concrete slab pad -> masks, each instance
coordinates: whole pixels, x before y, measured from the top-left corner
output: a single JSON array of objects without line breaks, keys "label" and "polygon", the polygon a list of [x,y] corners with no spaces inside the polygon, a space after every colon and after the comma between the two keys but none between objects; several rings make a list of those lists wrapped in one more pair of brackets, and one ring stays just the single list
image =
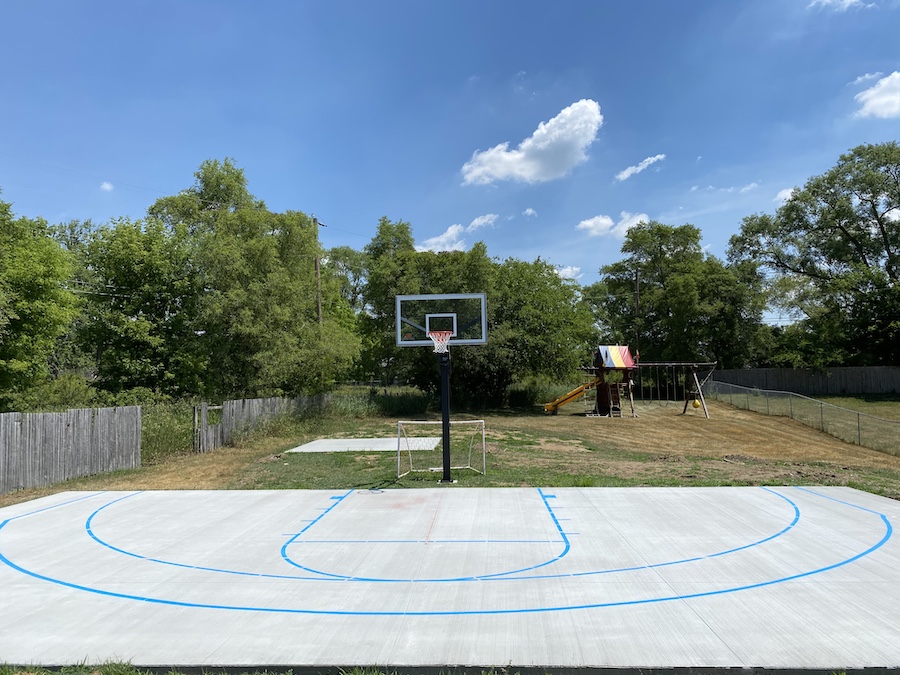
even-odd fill
[{"label": "concrete slab pad", "polygon": [[0,510],[0,662],[55,665],[125,660],[139,666],[272,666],[315,669],[376,664],[387,669],[448,666],[542,668],[749,668],[770,670],[900,668],[900,546],[892,525],[900,520],[900,502],[838,487],[476,489],[447,486],[420,490],[348,491],[217,491],[64,493]]},{"label": "concrete slab pad", "polygon": [[[310,452],[396,452],[398,445],[397,436],[390,438],[339,439],[319,439],[286,451],[287,453]],[[403,439],[403,450],[417,451],[422,450],[434,450],[441,442],[441,437],[411,437]]]}]

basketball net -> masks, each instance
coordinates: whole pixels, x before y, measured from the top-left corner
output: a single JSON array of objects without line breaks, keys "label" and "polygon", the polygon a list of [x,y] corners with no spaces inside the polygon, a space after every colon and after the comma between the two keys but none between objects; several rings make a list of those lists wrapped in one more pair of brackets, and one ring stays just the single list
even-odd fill
[{"label": "basketball net", "polygon": [[434,353],[447,353],[449,346],[449,341],[453,334],[453,331],[434,331],[427,333],[434,343]]}]

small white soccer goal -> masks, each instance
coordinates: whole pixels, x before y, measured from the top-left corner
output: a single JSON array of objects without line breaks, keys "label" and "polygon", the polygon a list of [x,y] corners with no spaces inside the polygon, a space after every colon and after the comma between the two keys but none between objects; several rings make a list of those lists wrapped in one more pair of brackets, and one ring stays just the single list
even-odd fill
[{"label": "small white soccer goal", "polygon": [[[410,473],[441,472],[443,468],[442,421],[414,421],[398,421],[397,444],[397,478],[402,477]],[[450,470],[470,470],[484,475],[486,471],[486,452],[484,420],[450,420]]]}]

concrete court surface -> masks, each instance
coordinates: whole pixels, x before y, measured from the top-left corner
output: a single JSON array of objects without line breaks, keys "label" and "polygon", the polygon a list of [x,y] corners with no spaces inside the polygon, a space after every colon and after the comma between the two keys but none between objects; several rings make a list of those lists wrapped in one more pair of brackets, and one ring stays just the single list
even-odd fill
[{"label": "concrete court surface", "polygon": [[[330,453],[335,452],[398,452],[398,440],[395,436],[390,438],[333,439],[318,439],[286,451],[287,453],[320,452]],[[402,450],[434,450],[442,440],[442,437],[412,437],[402,439]]]},{"label": "concrete court surface", "polygon": [[882,669],[900,666],[900,544],[893,525],[900,521],[900,503],[846,487],[474,489],[445,486],[425,489],[370,491],[188,491],[63,493],[0,510],[0,663],[54,665],[127,661],[138,666],[277,666],[311,669],[338,666],[489,666],[521,668],[641,668]]}]

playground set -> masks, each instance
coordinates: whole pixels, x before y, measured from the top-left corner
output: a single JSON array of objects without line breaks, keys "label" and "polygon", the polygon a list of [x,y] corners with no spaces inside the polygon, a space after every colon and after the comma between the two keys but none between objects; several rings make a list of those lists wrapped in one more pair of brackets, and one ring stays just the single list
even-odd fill
[{"label": "playground set", "polygon": [[632,417],[637,417],[635,398],[645,404],[655,403],[664,407],[675,401],[684,401],[683,414],[687,413],[689,407],[702,410],[708,420],[709,414],[702,388],[713,372],[717,362],[640,362],[632,357],[629,347],[625,345],[600,345],[593,353],[592,365],[581,369],[586,378],[582,384],[551,402],[544,404],[544,411],[556,415],[561,407],[578,400],[583,402],[585,415],[591,417],[622,417],[626,404]]}]

